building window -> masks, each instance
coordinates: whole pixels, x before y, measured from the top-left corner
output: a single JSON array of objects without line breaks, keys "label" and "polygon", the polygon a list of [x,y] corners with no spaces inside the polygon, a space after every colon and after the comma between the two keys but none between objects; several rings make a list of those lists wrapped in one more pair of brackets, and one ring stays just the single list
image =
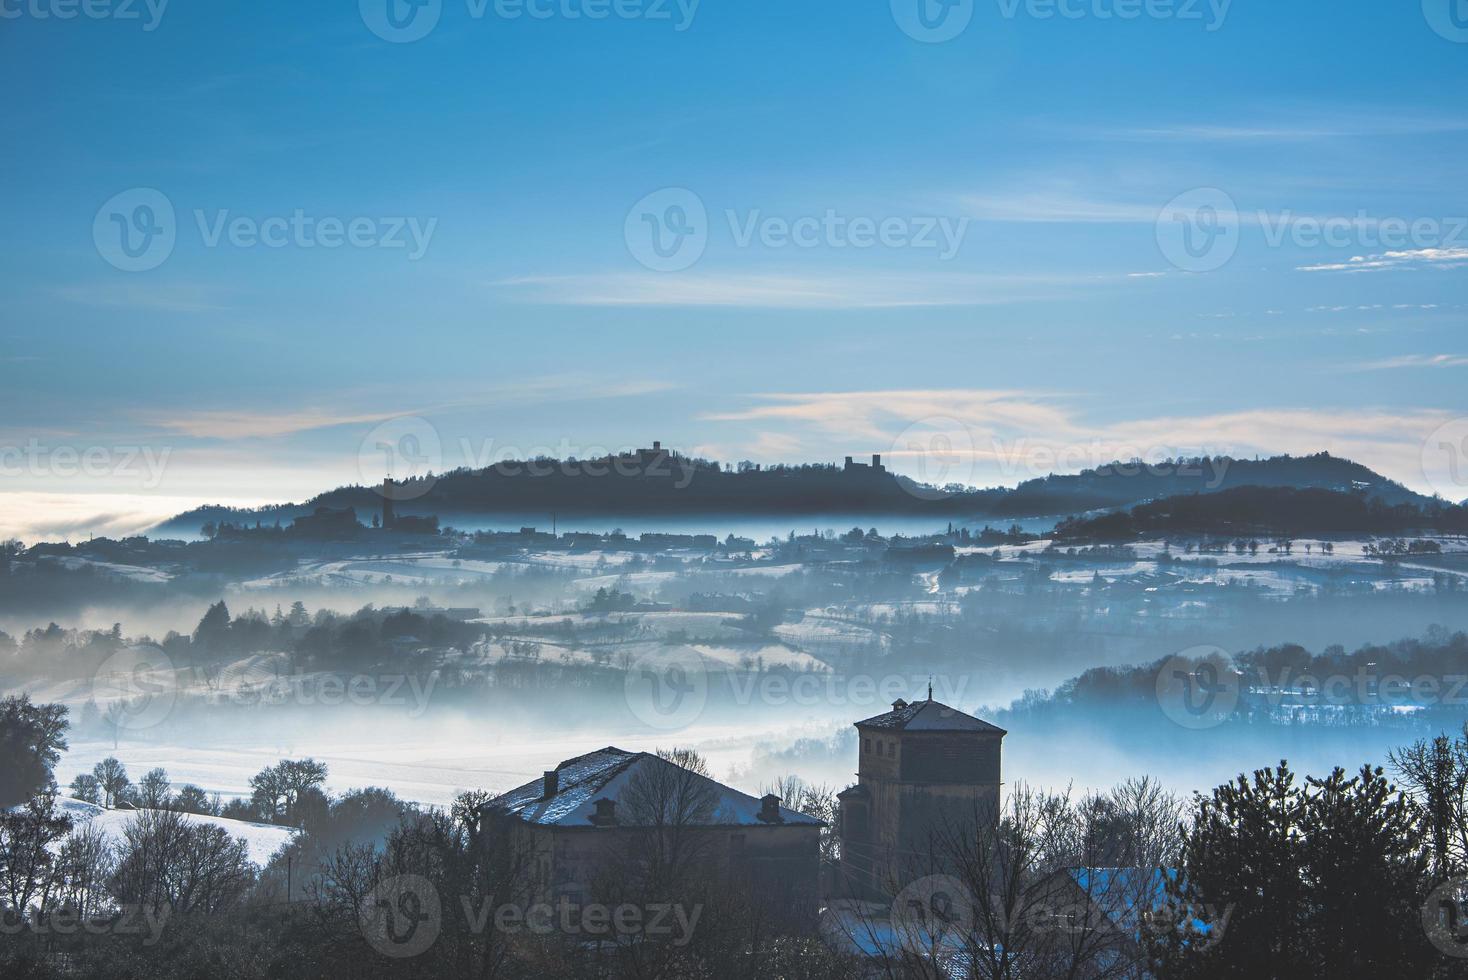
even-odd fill
[{"label": "building window", "polygon": [[871,752],[872,747],[872,743],[870,738],[863,739],[863,751],[869,753]]}]

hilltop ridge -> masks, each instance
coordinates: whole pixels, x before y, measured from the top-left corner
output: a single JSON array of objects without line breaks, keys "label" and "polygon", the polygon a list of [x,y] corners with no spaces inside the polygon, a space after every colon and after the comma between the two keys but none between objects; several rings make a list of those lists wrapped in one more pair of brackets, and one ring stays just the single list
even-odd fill
[{"label": "hilltop ridge", "polygon": [[[932,487],[889,471],[876,456],[871,463],[817,464],[736,467],[667,450],[655,443],[653,449],[591,460],[508,460],[483,469],[463,469],[401,481],[395,485],[393,507],[400,516],[436,515],[447,525],[500,516],[554,513],[570,518],[617,518],[646,515],[769,515],[834,514],[969,518],[1059,517],[1129,507],[1162,497],[1215,492],[1246,486],[1322,489],[1360,494],[1388,505],[1425,505],[1433,501],[1361,464],[1325,453],[1302,457],[1282,455],[1256,461],[1216,455],[1149,463],[1119,461],[1073,474],[1053,474],[1020,482],[1016,487]],[[152,529],[156,532],[196,534],[206,523],[285,524],[323,508],[356,510],[366,521],[381,510],[384,497],[380,487],[342,486],[302,502],[246,509],[207,505],[178,515]]]}]

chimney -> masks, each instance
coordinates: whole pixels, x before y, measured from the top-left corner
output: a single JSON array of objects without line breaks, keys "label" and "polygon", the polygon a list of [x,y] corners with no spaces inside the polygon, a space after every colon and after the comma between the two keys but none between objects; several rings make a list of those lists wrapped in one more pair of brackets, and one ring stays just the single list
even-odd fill
[{"label": "chimney", "polygon": [[773,794],[768,794],[761,798],[761,807],[757,818],[764,823],[782,823],[783,819],[779,812],[780,798]]},{"label": "chimney", "polygon": [[881,454],[873,454],[872,459],[872,465],[873,469],[879,469],[881,466]]},{"label": "chimney", "polygon": [[656,452],[660,452],[662,447],[660,440],[655,440],[653,443],[653,450]]},{"label": "chimney", "polygon": [[849,470],[853,465],[854,461],[852,456],[845,456],[845,465]]},{"label": "chimney", "polygon": [[544,771],[543,780],[543,799],[548,799],[555,796],[559,790],[558,781],[558,770]]},{"label": "chimney", "polygon": [[597,826],[610,826],[618,823],[615,811],[616,801],[611,799],[603,798],[595,801],[595,812],[590,818],[592,823]]}]

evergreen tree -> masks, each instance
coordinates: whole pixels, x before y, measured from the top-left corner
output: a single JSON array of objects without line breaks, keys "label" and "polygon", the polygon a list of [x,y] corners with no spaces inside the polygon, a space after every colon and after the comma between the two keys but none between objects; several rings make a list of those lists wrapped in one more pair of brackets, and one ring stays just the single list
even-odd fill
[{"label": "evergreen tree", "polygon": [[1429,888],[1428,859],[1416,806],[1387,782],[1380,769],[1364,768],[1352,779],[1338,768],[1326,779],[1307,779],[1302,787],[1283,761],[1275,770],[1261,770],[1197,798],[1193,824],[1186,832],[1179,873],[1168,885],[1168,913],[1150,938],[1156,972],[1164,980],[1267,980],[1305,977],[1366,978],[1431,976],[1443,960],[1429,944],[1420,911]]}]

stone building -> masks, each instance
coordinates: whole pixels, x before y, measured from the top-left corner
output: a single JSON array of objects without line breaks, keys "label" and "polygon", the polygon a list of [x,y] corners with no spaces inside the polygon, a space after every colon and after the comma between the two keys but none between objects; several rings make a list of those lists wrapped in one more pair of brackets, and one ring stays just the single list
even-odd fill
[{"label": "stone building", "polygon": [[670,853],[697,880],[741,889],[789,923],[814,922],[819,896],[821,821],[781,806],[773,794],[757,799],[649,753],[635,753],[610,747],[565,761],[541,778],[493,799],[488,805],[508,817],[519,839],[516,850],[526,858],[532,901],[578,905],[609,901],[608,889],[614,891],[645,870],[654,850],[665,863]]},{"label": "stone building", "polygon": [[923,701],[894,703],[891,711],[856,723],[859,747],[858,783],[840,793],[841,815],[840,833],[842,875],[836,889],[847,897],[879,897],[888,893],[893,882],[908,880],[915,869],[932,870],[935,844],[942,836],[998,820],[1003,729],[931,699]]}]

